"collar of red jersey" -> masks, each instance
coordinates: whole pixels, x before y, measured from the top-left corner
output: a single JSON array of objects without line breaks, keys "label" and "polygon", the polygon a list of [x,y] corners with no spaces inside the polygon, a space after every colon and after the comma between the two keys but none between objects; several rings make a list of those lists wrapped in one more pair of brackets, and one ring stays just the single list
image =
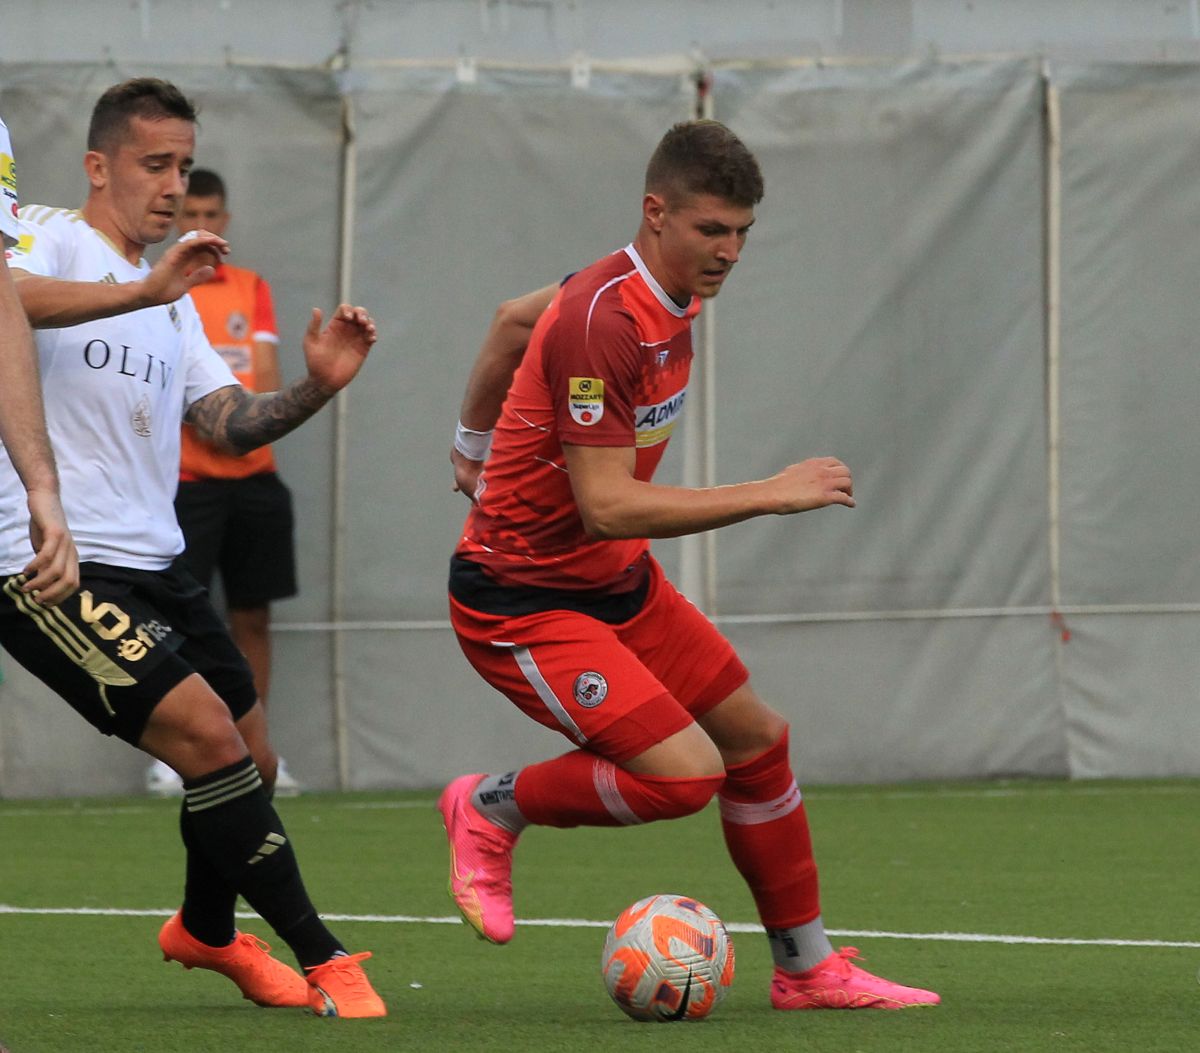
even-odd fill
[{"label": "collar of red jersey", "polygon": [[639,274],[663,307],[676,317],[683,318],[687,317],[693,305],[694,296],[685,307],[680,307],[665,291],[654,277],[632,242],[623,249],[630,258]]}]

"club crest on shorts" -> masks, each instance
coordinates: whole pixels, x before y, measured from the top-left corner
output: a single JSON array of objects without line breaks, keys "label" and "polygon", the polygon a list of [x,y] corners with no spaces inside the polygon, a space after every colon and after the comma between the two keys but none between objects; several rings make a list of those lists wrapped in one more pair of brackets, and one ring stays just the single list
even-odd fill
[{"label": "club crest on shorts", "polygon": [[604,380],[600,378],[586,377],[569,377],[569,409],[572,419],[577,423],[584,426],[590,426],[600,422],[604,412]]},{"label": "club crest on shorts", "polygon": [[573,686],[573,693],[576,703],[585,708],[594,708],[600,705],[607,696],[608,686],[606,679],[596,671],[587,671],[579,675],[576,679]]}]

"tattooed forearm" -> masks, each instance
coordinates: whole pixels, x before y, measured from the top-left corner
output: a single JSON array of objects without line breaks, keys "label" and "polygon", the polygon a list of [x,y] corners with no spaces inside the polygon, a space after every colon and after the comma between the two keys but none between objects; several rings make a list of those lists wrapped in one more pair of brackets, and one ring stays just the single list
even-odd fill
[{"label": "tattooed forearm", "polygon": [[332,394],[305,377],[278,392],[254,394],[239,386],[224,387],[200,399],[189,408],[185,418],[204,438],[226,451],[242,454],[281,438],[317,412],[332,398]]}]

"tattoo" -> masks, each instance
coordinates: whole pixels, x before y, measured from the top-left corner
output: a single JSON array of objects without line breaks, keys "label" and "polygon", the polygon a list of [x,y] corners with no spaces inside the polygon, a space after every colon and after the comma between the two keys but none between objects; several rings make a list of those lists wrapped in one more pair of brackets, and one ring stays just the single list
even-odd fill
[{"label": "tattoo", "polygon": [[199,399],[188,408],[185,418],[203,438],[226,450],[240,455],[275,441],[293,430],[317,412],[332,398],[332,394],[321,388],[307,377],[278,392],[255,394],[239,386],[223,387]]}]

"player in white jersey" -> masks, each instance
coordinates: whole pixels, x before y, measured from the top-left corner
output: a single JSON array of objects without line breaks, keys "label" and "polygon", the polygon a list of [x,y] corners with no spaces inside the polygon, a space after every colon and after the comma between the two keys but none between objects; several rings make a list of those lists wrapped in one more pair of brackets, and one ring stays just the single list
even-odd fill
[{"label": "player in white jersey", "polygon": [[[165,239],[185,192],[194,148],[195,109],[176,87],[161,80],[140,77],[105,91],[93,111],[84,166],[91,188],[79,212],[33,205],[22,210],[22,241],[12,261],[17,290],[37,334],[50,435],[62,463],[62,493],[82,559],[80,592],[51,611],[18,589],[25,552],[23,519],[0,507],[0,643],[103,733],[117,736],[175,767],[185,782],[180,828],[188,854],[183,906],[159,931],[165,958],[223,973],[260,1006],[307,1005],[320,1015],[357,1017],[387,1014],[359,964],[368,953],[349,955],[320,919],[304,888],[294,852],[269,796],[276,764],[249,668],[199,585],[172,562],[184,547],[171,505],[179,472],[180,422],[186,418],[204,438],[231,452],[244,452],[281,437],[315,413],[356,375],[377,335],[364,309],[341,304],[324,330],[320,311],[314,310],[303,340],[307,375],[278,392],[256,395],[241,387],[208,341],[186,290],[210,277],[226,242],[207,232],[172,246],[152,269],[142,258],[144,247]],[[305,976],[269,955],[263,941],[235,929],[234,906],[240,893],[293,950]],[[0,494],[11,495],[16,481],[0,464]]]},{"label": "player in white jersey", "polygon": [[5,257],[0,263],[0,439],[12,465],[16,492],[3,499],[26,503],[28,511],[27,546],[34,552],[21,568],[25,581],[18,586],[47,606],[55,605],[78,587],[78,560],[61,505],[58,477],[46,429],[34,350],[28,324],[15,291],[7,260],[18,239],[18,201],[15,160],[6,125],[0,119],[0,256]]}]

